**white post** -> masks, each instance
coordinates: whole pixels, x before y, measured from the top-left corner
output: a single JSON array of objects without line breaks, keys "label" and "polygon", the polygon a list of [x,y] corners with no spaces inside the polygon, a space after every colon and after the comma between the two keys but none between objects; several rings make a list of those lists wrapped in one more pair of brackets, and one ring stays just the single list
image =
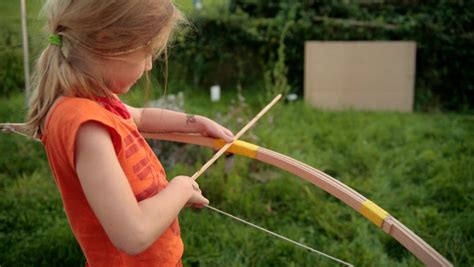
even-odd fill
[{"label": "white post", "polygon": [[210,89],[210,97],[212,102],[216,102],[220,100],[220,94],[221,89],[219,85],[212,85]]},{"label": "white post", "polygon": [[29,63],[29,59],[28,38],[27,28],[26,11],[26,7],[25,0],[20,0],[21,4],[21,15],[22,33],[22,37],[23,57],[24,65],[25,87],[25,91],[28,96],[30,92],[30,78]]}]

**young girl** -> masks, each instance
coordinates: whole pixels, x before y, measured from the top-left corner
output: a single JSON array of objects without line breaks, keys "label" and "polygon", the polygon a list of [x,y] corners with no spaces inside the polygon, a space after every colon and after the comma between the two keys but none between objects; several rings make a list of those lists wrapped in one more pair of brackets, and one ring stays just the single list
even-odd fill
[{"label": "young girl", "polygon": [[40,138],[46,150],[51,169],[60,192],[71,228],[90,266],[180,266],[183,249],[177,217],[181,209],[186,206],[201,207],[209,201],[202,195],[198,184],[186,176],[178,176],[168,182],[162,166],[139,132],[177,132],[198,133],[232,141],[233,136],[231,132],[208,118],[159,109],[147,109],[135,108],[122,104],[117,96],[126,93],[141,76],[152,68],[152,59],[164,51],[174,29],[184,19],[170,0],[49,0],[44,8],[48,17],[49,43],[38,60],[34,88],[30,100],[27,128],[32,137]]}]

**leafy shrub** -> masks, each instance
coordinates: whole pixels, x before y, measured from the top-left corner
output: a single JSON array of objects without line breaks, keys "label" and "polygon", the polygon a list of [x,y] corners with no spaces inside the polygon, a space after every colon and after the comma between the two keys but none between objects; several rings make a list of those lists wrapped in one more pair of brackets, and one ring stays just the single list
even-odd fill
[{"label": "leafy shrub", "polygon": [[[276,5],[273,1],[233,1],[231,5],[233,13],[216,16],[199,16],[191,18],[195,28],[189,31],[186,38],[179,38],[170,59],[180,77],[188,77],[196,85],[208,86],[214,83],[228,86],[255,84],[263,81],[268,84],[268,74],[283,56],[287,71],[286,79],[292,91],[302,94],[303,86],[304,60],[304,40],[413,40],[417,42],[417,66],[415,106],[417,110],[427,110],[438,109],[472,112],[474,100],[474,76],[471,70],[474,60],[474,52],[471,48],[474,43],[474,34],[470,23],[474,17],[474,4],[470,2],[456,1],[440,1],[429,3],[418,3],[418,1],[404,1],[400,3],[366,2],[354,2],[350,3],[307,1],[296,3],[283,1]],[[281,37],[288,22],[293,23],[284,37],[282,46]],[[284,53],[278,50],[284,46]]]},{"label": "leafy shrub", "polygon": [[[22,39],[20,17],[19,13],[16,18],[1,18],[2,28],[0,28],[0,95],[4,96],[8,96],[15,92],[23,92],[25,84],[23,60]],[[32,71],[33,59],[37,58],[39,50],[43,48],[45,43],[41,31],[39,28],[43,23],[36,19],[28,19],[27,26],[28,24],[30,67],[30,71]],[[13,7],[9,6],[6,10],[2,10],[2,15],[12,15],[8,11]],[[40,4],[40,1],[34,1],[30,4],[34,7]],[[0,11],[4,4],[10,5],[13,3],[2,3],[0,6]]]},{"label": "leafy shrub", "polygon": [[24,77],[22,57],[22,53],[20,49],[5,49],[2,51],[0,51],[0,94],[4,96],[10,95],[13,92],[22,92],[24,85]]}]

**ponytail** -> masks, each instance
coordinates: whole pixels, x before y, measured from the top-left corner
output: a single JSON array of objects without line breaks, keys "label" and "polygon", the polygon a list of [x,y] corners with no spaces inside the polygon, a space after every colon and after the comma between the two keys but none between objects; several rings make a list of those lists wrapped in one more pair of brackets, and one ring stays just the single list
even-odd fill
[{"label": "ponytail", "polygon": [[106,88],[105,83],[100,75],[95,71],[96,61],[92,55],[86,51],[76,51],[81,48],[67,41],[66,37],[62,35],[62,42],[67,44],[68,55],[63,50],[63,46],[50,43],[43,51],[38,59],[35,72],[32,83],[33,89],[29,98],[29,111],[27,116],[26,129],[28,135],[33,138],[40,138],[42,133],[46,117],[50,109],[60,95],[90,98],[97,94],[111,97],[111,93]]},{"label": "ponytail", "polygon": [[62,88],[59,76],[60,70],[65,61],[65,59],[60,46],[49,44],[42,52],[37,62],[36,71],[33,77],[33,89],[29,98],[29,110],[27,118],[27,123],[26,127],[28,135],[34,138],[39,138],[41,134],[41,126],[43,123],[48,111],[58,96],[62,94]]}]

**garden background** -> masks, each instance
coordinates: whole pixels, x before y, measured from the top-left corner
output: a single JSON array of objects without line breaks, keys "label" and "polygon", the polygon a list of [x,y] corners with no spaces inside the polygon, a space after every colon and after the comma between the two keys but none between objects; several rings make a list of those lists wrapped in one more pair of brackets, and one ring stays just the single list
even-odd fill
[{"label": "garden background", "polygon": [[[330,174],[381,206],[425,240],[456,266],[472,266],[474,262],[474,76],[472,72],[474,36],[473,28],[474,8],[472,1],[437,1],[433,4],[415,0],[393,1],[245,1],[203,0],[203,9],[195,11],[190,0],[181,0],[176,4],[184,10],[192,24],[179,34],[170,50],[168,83],[166,103],[174,103],[171,95],[182,92],[178,107],[189,113],[203,114],[237,131],[276,93],[298,93],[301,100],[277,104],[243,139],[293,157]],[[413,266],[422,264],[394,240],[350,208],[318,188],[287,173],[244,158],[234,158],[231,170],[225,168],[226,159],[220,160],[199,180],[205,194],[215,206],[356,265],[369,266]],[[319,110],[301,102],[303,89],[304,40],[413,40],[417,42],[417,62],[414,113],[347,111],[333,112]],[[41,145],[17,136],[2,134],[0,140],[0,266],[83,266],[85,260],[70,230]],[[186,266],[330,266],[333,262],[209,211],[184,210],[180,216],[185,249],[183,260]],[[0,122],[24,121],[25,103],[19,1],[1,1],[0,10]],[[191,175],[212,155],[212,151],[203,148],[171,144],[152,144],[158,147],[169,177],[181,174]],[[45,45],[47,34],[41,31],[43,20],[37,15],[43,1],[29,0],[27,5],[31,63]],[[164,59],[159,59],[152,73],[154,89],[149,95],[143,91],[141,82],[122,100],[133,105],[142,105],[146,99],[160,98],[164,93]],[[215,84],[222,86],[221,102],[209,102],[209,86]]]}]

